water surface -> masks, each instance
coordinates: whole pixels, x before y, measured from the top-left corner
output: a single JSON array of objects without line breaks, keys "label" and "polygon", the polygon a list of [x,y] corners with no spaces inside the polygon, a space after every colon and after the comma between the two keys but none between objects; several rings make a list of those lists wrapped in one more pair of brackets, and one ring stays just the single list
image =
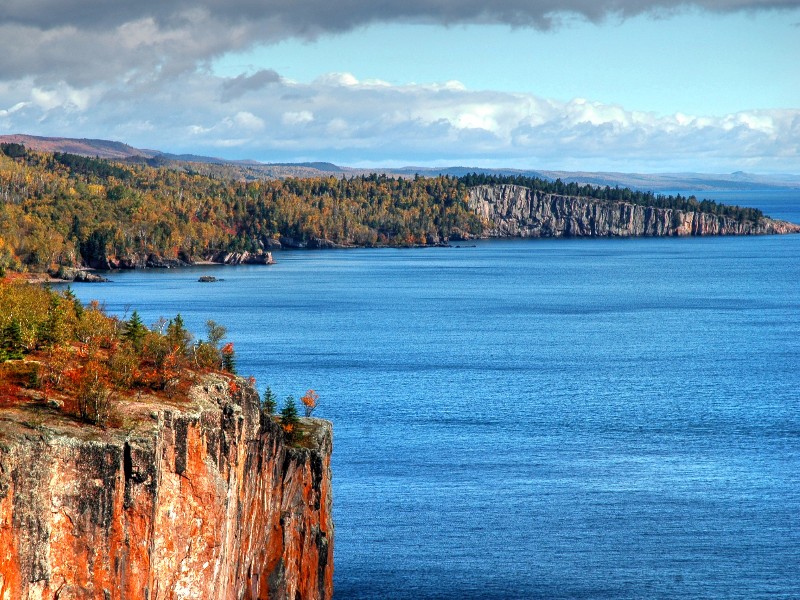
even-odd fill
[{"label": "water surface", "polygon": [[[207,317],[225,324],[236,347],[240,372],[256,375],[260,390],[268,384],[282,397],[315,388],[321,396],[319,415],[334,420],[335,587],[337,599],[411,598],[723,598],[800,597],[800,236],[741,238],[501,241],[444,249],[279,252],[276,266],[213,267],[114,274],[111,285],[73,287],[82,299],[100,298],[114,314],[136,306],[147,323],[179,312],[198,335]],[[201,273],[225,279],[215,285],[196,282]],[[795,204],[781,204],[789,215]]]}]

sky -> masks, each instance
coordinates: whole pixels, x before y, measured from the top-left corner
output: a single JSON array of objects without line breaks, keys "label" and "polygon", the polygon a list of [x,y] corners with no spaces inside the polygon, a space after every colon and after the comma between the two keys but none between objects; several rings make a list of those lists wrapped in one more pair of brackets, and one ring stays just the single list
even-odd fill
[{"label": "sky", "polygon": [[350,166],[461,166],[627,172],[800,173],[800,0],[697,0],[679,3],[656,0],[355,0],[143,0],[113,4],[105,0],[4,0],[0,9],[0,133],[111,139],[142,148],[272,162],[328,161]]}]

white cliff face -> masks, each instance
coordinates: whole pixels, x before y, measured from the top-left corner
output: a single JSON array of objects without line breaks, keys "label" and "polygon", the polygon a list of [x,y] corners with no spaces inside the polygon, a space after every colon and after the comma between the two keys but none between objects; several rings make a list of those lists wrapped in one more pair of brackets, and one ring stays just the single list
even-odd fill
[{"label": "white cliff face", "polygon": [[641,206],[623,202],[541,193],[516,185],[477,186],[469,191],[468,204],[486,223],[483,237],[618,237],[653,236],[746,235],[800,233],[800,225],[764,218],[756,222],[738,220],[712,214]]}]

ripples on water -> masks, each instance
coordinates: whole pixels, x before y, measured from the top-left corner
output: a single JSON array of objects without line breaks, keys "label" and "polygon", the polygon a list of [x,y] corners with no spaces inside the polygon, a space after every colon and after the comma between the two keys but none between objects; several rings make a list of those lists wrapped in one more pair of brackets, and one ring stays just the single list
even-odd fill
[{"label": "ripples on water", "polygon": [[[319,413],[335,423],[336,598],[723,598],[800,597],[800,236],[758,238],[518,241],[479,243],[476,248],[283,252],[274,267],[211,268],[118,274],[111,285],[74,287],[82,299],[101,297],[113,313],[133,304],[148,321],[180,312],[198,334],[206,317],[225,323],[236,346],[240,371],[256,375],[261,389],[268,383],[282,397],[314,387],[322,397]],[[217,284],[197,284],[197,276],[208,273],[225,279]]]}]

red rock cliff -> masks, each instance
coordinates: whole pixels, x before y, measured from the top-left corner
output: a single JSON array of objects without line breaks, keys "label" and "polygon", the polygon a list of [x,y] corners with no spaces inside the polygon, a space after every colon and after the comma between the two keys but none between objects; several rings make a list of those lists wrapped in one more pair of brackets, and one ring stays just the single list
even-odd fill
[{"label": "red rock cliff", "polygon": [[317,419],[302,419],[307,434],[301,448],[286,445],[281,428],[259,411],[257,393],[246,386],[231,397],[226,379],[214,375],[190,392],[191,402],[172,405],[130,402],[118,406],[125,419],[122,428],[105,430],[76,423],[54,412],[22,407],[0,411],[0,600],[31,598],[170,599],[331,599],[333,591],[333,535],[330,462],[332,435],[330,423]]}]

